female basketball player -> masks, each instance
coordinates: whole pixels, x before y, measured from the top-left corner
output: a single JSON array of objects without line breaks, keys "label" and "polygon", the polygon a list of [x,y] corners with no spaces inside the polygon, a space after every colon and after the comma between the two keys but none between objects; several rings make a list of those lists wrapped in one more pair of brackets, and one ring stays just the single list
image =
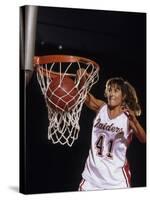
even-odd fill
[{"label": "female basketball player", "polygon": [[[132,134],[134,134],[138,138],[140,142],[145,143],[146,139],[145,132],[135,116],[141,115],[141,109],[138,103],[138,99],[135,90],[129,82],[125,81],[121,78],[112,78],[107,81],[105,91],[105,95],[107,98],[107,103],[101,100],[97,99],[92,95],[88,93],[87,97],[85,102],[88,107],[93,110],[97,113],[96,117],[93,123],[92,136],[91,148],[85,166],[82,176],[83,178],[80,184],[79,189],[80,191],[95,190],[99,190],[117,188],[125,188],[130,187],[130,178],[131,176],[126,157],[127,148],[131,140]],[[79,76],[79,73],[76,75]]]}]

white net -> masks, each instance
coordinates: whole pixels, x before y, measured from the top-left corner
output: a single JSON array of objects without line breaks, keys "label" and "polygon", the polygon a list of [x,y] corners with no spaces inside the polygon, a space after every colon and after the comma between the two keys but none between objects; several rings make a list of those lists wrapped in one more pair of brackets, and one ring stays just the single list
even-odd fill
[{"label": "white net", "polygon": [[[52,141],[53,144],[59,143],[62,145],[66,144],[71,147],[75,140],[77,140],[80,129],[79,122],[81,112],[83,104],[86,98],[87,93],[88,93],[93,85],[97,82],[99,78],[98,74],[98,70],[92,62],[86,63],[77,62],[69,63],[56,62],[52,63],[44,64],[39,64],[37,68],[37,77],[42,93],[43,93],[48,110],[48,117],[49,121],[48,132],[48,139]],[[51,75],[55,70],[57,64],[57,76],[59,76],[59,83],[57,87],[51,88],[50,86],[53,80]],[[65,79],[66,81],[66,76],[72,77],[73,83],[73,87],[69,91],[62,87]],[[76,71],[84,68],[84,71],[77,79],[75,74],[71,74],[70,69],[76,67]],[[79,86],[83,77],[87,72],[90,74],[82,84],[79,88]],[[59,88],[64,92],[61,96],[56,93]],[[54,103],[53,98],[56,98]],[[65,100],[68,98],[70,100]],[[56,101],[57,98],[57,103]]]}]

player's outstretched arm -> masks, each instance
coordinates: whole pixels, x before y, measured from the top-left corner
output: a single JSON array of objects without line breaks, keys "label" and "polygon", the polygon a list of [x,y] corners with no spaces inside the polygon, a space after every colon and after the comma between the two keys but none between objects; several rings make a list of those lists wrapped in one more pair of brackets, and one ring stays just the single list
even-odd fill
[{"label": "player's outstretched arm", "polygon": [[[87,107],[96,112],[99,110],[99,109],[105,102],[101,100],[96,98],[90,93],[88,93],[86,97],[85,103]],[[80,89],[88,77],[89,76],[91,75],[89,74],[84,70],[86,69],[82,69],[82,68],[78,70],[77,73],[77,79],[80,79],[79,89]]]},{"label": "player's outstretched arm", "polygon": [[95,98],[92,94],[88,93],[85,101],[86,106],[92,110],[96,112],[99,110],[99,109],[105,102],[99,99]]}]

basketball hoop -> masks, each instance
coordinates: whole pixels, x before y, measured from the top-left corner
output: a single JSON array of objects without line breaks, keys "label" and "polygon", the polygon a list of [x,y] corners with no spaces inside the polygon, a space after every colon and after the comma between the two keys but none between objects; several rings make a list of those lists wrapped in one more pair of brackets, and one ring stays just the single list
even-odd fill
[{"label": "basketball hoop", "polygon": [[[99,79],[98,72],[100,68],[97,63],[89,59],[81,57],[65,55],[49,55],[47,56],[38,56],[34,57],[34,66],[36,70],[37,74],[37,78],[47,106],[48,110],[49,127],[48,128],[48,139],[52,141],[53,144],[59,143],[62,145],[66,144],[71,147],[75,140],[77,140],[80,128],[79,123],[80,116],[83,104],[86,98],[87,93],[89,92],[91,88]],[[79,87],[81,80],[86,73],[90,74],[81,86]],[[76,74],[77,70],[80,70],[84,68],[84,71],[77,80]]]}]

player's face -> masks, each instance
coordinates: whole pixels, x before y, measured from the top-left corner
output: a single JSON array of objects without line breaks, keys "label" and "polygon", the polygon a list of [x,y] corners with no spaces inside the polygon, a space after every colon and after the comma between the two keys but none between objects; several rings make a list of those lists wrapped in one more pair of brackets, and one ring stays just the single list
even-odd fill
[{"label": "player's face", "polygon": [[116,85],[111,85],[108,90],[107,93],[108,105],[111,107],[121,106],[122,105],[123,97],[121,89]]}]

